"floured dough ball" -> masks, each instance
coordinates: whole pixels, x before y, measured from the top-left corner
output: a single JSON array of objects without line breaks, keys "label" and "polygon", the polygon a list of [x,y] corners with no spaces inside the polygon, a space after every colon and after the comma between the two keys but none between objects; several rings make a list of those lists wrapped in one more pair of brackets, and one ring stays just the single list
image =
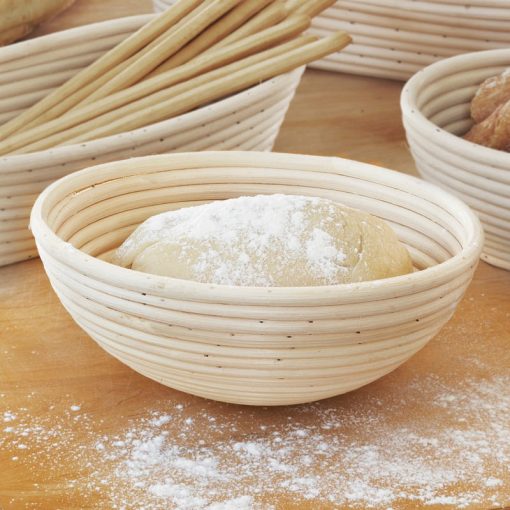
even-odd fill
[{"label": "floured dough ball", "polygon": [[168,212],[151,217],[138,227],[116,252],[113,259],[114,263],[143,272],[208,283],[244,286],[299,286],[328,285],[386,278],[413,272],[410,256],[393,231],[385,222],[367,213],[346,207],[327,199],[288,195],[261,195],[252,197],[242,197]]}]

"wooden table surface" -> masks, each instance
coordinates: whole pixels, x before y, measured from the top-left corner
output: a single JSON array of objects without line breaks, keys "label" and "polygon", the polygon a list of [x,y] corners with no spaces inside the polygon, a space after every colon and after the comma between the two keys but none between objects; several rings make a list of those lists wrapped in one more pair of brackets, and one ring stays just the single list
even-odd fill
[{"label": "wooden table surface", "polygon": [[[52,292],[39,259],[0,268],[0,509],[134,508],[238,509],[245,508],[308,509],[351,508],[411,509],[420,508],[501,508],[510,504],[510,273],[480,262],[474,281],[448,326],[420,352],[393,373],[358,391],[308,406],[260,409],[220,404],[177,392],[140,376],[105,353],[75,325]],[[405,143],[398,105],[400,83],[307,70],[279,137],[275,150],[351,157],[411,173],[416,173]],[[147,0],[82,0],[64,14],[36,30],[37,35],[102,19],[147,12],[152,8]],[[230,476],[216,476],[219,469],[199,463],[205,450]],[[140,458],[140,446],[162,437],[167,446],[149,450]],[[231,505],[213,505],[227,499]],[[163,458],[167,466],[156,465]]]}]

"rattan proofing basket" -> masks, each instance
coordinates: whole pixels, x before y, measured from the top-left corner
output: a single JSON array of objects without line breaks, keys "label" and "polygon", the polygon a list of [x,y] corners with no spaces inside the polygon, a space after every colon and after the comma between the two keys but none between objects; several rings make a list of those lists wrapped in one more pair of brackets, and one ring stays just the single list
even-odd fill
[{"label": "rattan proofing basket", "polygon": [[[69,175],[49,186],[38,199],[31,214],[31,225],[44,266],[59,299],[80,326],[108,352],[142,374],[171,387],[200,396],[227,402],[257,405],[297,404],[321,399],[353,390],[389,373],[424,346],[450,318],[472,277],[480,255],[483,233],[477,217],[460,200],[422,180],[366,164],[336,158],[266,153],[230,152],[206,152],[146,157],[105,164]],[[377,281],[331,286],[291,288],[238,287],[206,284],[146,274],[108,264],[108,255],[148,216],[164,211],[236,196],[281,193],[326,197],[370,212],[388,221],[409,249],[416,267],[423,270],[404,276]]]},{"label": "rattan proofing basket", "polygon": [[[67,146],[31,154],[0,157],[0,266],[30,258],[36,255],[35,245],[28,227],[30,210],[38,194],[52,181],[69,173],[93,164],[136,156],[177,151],[191,151],[213,149],[271,150],[288,107],[299,83],[303,67],[262,83],[247,90],[175,118],[140,129],[86,143]],[[0,122],[5,122],[47,94],[139,28],[154,16],[150,15],[125,18],[81,27],[13,45],[0,49]]]},{"label": "rattan proofing basket", "polygon": [[[353,38],[353,43],[339,52],[311,64],[310,66],[328,70],[400,80],[406,80],[420,69],[440,59],[462,53],[510,46],[510,2],[506,0],[447,0],[338,0],[336,4],[314,19],[311,32],[323,36],[339,30],[347,31]],[[153,0],[155,11],[162,11],[177,0]]]},{"label": "rattan proofing basket", "polygon": [[480,83],[489,77],[500,73],[510,66],[510,49],[466,54],[438,62],[423,70],[410,80],[403,90],[401,101],[404,123],[410,148],[420,173],[424,178],[454,193],[472,207],[480,217],[486,234],[482,259],[498,267],[510,269],[510,154],[481,146],[460,138],[472,125],[470,117],[470,103]]}]

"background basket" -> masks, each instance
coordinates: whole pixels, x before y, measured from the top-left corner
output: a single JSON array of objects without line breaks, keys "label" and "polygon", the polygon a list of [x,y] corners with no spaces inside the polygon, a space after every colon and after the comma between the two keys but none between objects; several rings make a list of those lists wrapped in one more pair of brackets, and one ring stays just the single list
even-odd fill
[{"label": "background basket", "polygon": [[[427,343],[451,317],[473,275],[480,254],[483,232],[475,215],[458,199],[426,182],[399,173],[356,162],[334,158],[266,153],[207,152],[139,158],[93,167],[68,176],[51,185],[39,197],[32,212],[31,225],[44,266],[58,296],[78,324],[107,351],[142,374],[174,388],[208,398],[236,403],[264,405],[294,404],[325,398],[358,388],[395,369]],[[283,288],[237,287],[205,284],[142,273],[111,265],[103,260],[148,216],[167,210],[243,195],[283,193],[325,197],[365,210],[388,221],[409,249],[416,267],[424,270],[390,279],[335,286]]]},{"label": "background basket", "polygon": [[[95,163],[116,160],[135,156],[176,151],[215,149],[271,150],[288,107],[299,83],[303,68],[274,78],[244,91],[191,112],[147,127],[94,141],[47,150],[31,154],[0,157],[0,266],[35,256],[36,250],[28,225],[30,210],[37,195],[52,181],[69,173]],[[5,122],[43,97],[150,20],[154,15],[124,18],[81,27],[13,45],[0,49],[0,122]]]},{"label": "background basket", "polygon": [[401,101],[404,123],[410,147],[420,173],[425,178],[456,194],[476,211],[482,222],[486,235],[482,258],[491,264],[510,270],[510,154],[481,146],[460,138],[471,126],[470,103],[479,85],[487,78],[500,73],[510,66],[510,49],[481,52],[454,57],[434,64],[419,73],[408,82],[403,91]]},{"label": "background basket", "polygon": [[[338,0],[334,6],[326,10],[314,19],[311,32],[323,36],[338,30],[347,31],[353,38],[353,43],[343,50],[315,63],[311,67],[376,77],[406,80],[420,69],[440,59],[461,53],[510,46],[510,3],[506,0],[443,1],[433,0]],[[162,11],[177,0],[153,0],[155,11]]]}]

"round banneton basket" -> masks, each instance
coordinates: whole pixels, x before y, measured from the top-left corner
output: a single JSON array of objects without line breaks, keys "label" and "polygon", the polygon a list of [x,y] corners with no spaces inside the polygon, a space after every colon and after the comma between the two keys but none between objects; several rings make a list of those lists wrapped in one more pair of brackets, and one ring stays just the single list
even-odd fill
[{"label": "round banneton basket", "polygon": [[474,209],[481,220],[486,234],[482,259],[496,266],[510,270],[510,154],[475,144],[460,137],[471,127],[470,103],[478,87],[486,78],[499,74],[510,66],[510,49],[481,52],[458,56],[434,64],[420,72],[408,82],[403,91],[401,101],[404,123],[410,148],[420,173],[424,178],[454,193]]},{"label": "round banneton basket", "polygon": [[[38,194],[52,181],[69,173],[97,163],[144,155],[181,151],[194,151],[210,149],[227,150],[235,149],[267,151],[271,150],[303,72],[302,68],[274,78],[244,91],[191,112],[144,128],[86,143],[62,147],[31,154],[0,157],[0,266],[34,257],[37,253],[33,239],[28,227],[30,210]],[[72,29],[0,49],[0,123],[5,122],[33,104],[149,21],[154,15],[119,19]]]},{"label": "round banneton basket", "polygon": [[[97,166],[69,175],[51,185],[39,197],[32,212],[31,225],[46,272],[58,296],[78,324],[108,352],[142,374],[178,390],[221,401],[257,405],[297,404],[321,399],[353,390],[389,373],[424,346],[449,319],[472,278],[480,253],[484,235],[477,217],[462,201],[422,180],[373,166],[336,158],[265,153],[231,152],[207,152],[145,157]],[[137,226],[152,214],[236,196],[277,193],[325,197],[369,212],[387,220],[410,251],[417,271],[408,275],[376,281],[320,287],[243,287],[212,285],[147,274],[108,264],[109,255]]]},{"label": "round banneton basket", "polygon": [[[311,32],[323,36],[339,30],[347,31],[353,38],[353,43],[339,52],[311,64],[311,67],[377,77],[405,80],[422,68],[440,59],[462,53],[510,46],[510,2],[506,0],[493,1],[441,0],[338,0],[336,4],[314,19]],[[162,11],[177,0],[153,0],[155,11]]]}]

